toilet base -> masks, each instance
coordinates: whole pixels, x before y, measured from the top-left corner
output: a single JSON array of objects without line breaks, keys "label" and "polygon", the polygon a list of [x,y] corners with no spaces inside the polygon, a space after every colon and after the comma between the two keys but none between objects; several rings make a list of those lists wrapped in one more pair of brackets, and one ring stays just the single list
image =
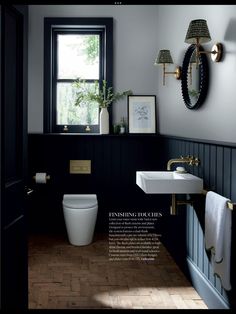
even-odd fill
[{"label": "toilet base", "polygon": [[65,208],[63,209],[67,233],[70,244],[74,245],[75,246],[83,246],[88,245],[93,241],[93,237],[97,216],[97,212],[98,208],[99,207],[95,206],[94,207],[87,209],[80,209],[79,213],[73,209],[69,208]]}]

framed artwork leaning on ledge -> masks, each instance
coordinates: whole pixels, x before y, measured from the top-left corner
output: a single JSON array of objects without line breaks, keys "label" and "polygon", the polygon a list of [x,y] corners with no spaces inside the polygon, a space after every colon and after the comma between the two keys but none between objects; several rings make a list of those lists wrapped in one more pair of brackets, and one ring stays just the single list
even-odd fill
[{"label": "framed artwork leaning on ledge", "polygon": [[154,95],[128,95],[128,119],[129,133],[156,133],[156,96]]}]

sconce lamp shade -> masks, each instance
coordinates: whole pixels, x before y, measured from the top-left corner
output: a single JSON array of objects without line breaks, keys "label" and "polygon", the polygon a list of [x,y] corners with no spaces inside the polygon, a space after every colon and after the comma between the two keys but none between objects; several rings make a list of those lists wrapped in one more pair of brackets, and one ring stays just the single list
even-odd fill
[{"label": "sconce lamp shade", "polygon": [[197,38],[199,43],[205,43],[210,41],[211,39],[211,38],[207,24],[206,20],[200,19],[196,19],[198,20],[193,20],[190,22],[188,30],[186,35],[185,42],[191,44],[195,44]]},{"label": "sconce lamp shade", "polygon": [[175,72],[167,72],[166,69],[166,64],[173,64],[173,61],[170,52],[170,50],[162,49],[164,50],[160,50],[158,55],[154,63],[154,65],[157,65],[162,64],[163,68],[163,85],[165,85],[165,75],[170,74],[174,74],[174,75],[176,79],[180,79],[181,75],[181,67],[177,67]]},{"label": "sconce lamp shade", "polygon": [[173,62],[170,52],[170,50],[160,50],[158,55],[154,63],[154,65],[169,63],[167,64],[173,64]]}]

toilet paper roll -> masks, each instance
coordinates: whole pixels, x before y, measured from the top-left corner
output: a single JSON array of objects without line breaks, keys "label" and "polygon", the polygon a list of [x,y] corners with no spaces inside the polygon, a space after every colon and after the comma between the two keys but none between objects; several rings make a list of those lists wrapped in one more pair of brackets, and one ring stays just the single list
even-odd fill
[{"label": "toilet paper roll", "polygon": [[45,173],[36,173],[35,178],[35,182],[39,184],[46,184],[47,182],[47,174]]}]

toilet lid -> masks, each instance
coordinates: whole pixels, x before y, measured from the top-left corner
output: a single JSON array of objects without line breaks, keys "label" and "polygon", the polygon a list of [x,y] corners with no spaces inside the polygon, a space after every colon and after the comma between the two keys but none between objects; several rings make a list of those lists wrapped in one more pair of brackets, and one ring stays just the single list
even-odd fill
[{"label": "toilet lid", "polygon": [[78,208],[76,209],[83,208],[90,208],[95,206],[96,204],[97,206],[97,198],[96,194],[65,194],[63,198],[63,205],[70,208]]}]

